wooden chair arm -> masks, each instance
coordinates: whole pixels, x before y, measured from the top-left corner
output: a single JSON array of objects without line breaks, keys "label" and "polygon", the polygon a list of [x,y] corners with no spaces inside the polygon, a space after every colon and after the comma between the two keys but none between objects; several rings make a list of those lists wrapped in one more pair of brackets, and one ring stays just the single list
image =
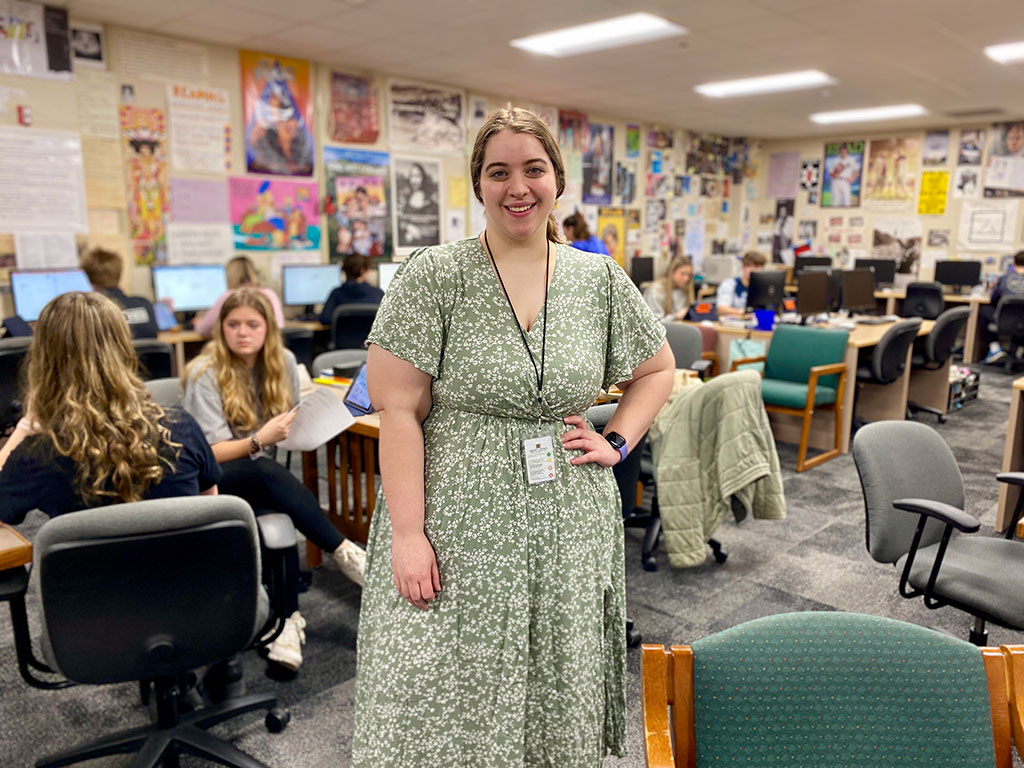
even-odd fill
[{"label": "wooden chair arm", "polygon": [[[1024,519],[1020,520],[1016,527],[1016,538],[1024,539]],[[1024,744],[1021,745],[1024,746]]]},{"label": "wooden chair arm", "polygon": [[718,376],[719,370],[719,359],[717,353],[711,350],[702,351],[702,359],[711,361],[712,365],[710,371],[712,377]]},{"label": "wooden chair arm", "polygon": [[805,409],[812,410],[815,402],[815,394],[819,378],[823,376],[834,375],[839,374],[836,403],[837,407],[841,407],[845,381],[845,377],[847,368],[845,363],[834,363],[829,364],[814,366],[810,368],[807,397]]},{"label": "wooden chair arm", "polygon": [[672,749],[669,710],[672,700],[673,659],[671,653],[666,650],[663,645],[645,644],[642,647],[642,690],[645,752],[648,768],[674,768],[675,764]]},{"label": "wooden chair arm", "polygon": [[738,366],[748,364],[762,362],[766,362],[766,355],[761,355],[761,356],[745,358],[740,358],[732,361],[730,372],[736,371]]},{"label": "wooden chair arm", "polygon": [[1013,741],[1019,756],[1024,745],[1024,645],[1001,645],[1000,649],[1006,662],[1006,677],[1010,725]]}]

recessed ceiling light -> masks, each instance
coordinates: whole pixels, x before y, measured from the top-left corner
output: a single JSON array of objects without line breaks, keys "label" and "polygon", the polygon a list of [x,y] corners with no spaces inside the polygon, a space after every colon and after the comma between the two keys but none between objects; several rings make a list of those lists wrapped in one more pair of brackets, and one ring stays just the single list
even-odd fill
[{"label": "recessed ceiling light", "polygon": [[1006,64],[1018,61],[1024,60],[1024,42],[1015,42],[988,46],[984,48],[984,53],[990,58],[1002,64]]},{"label": "recessed ceiling light", "polygon": [[817,70],[805,70],[772,75],[708,83],[695,86],[694,90],[702,95],[718,98],[723,98],[755,94],[795,90],[834,84],[836,81],[828,75]]},{"label": "recessed ceiling light", "polygon": [[821,124],[827,124],[849,122],[868,122],[919,116],[927,114],[927,110],[919,104],[905,104],[828,112],[816,113],[809,116],[811,121]]},{"label": "recessed ceiling light", "polygon": [[555,57],[562,57],[684,35],[689,31],[685,28],[648,13],[635,13],[627,15],[539,34],[510,41],[510,45],[533,53]]}]

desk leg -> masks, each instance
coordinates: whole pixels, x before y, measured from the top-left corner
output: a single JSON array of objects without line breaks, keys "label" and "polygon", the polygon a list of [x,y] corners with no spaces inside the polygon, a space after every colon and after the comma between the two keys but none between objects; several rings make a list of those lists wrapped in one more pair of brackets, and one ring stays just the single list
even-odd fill
[{"label": "desk leg", "polygon": [[[971,300],[969,313],[965,331],[963,357],[963,362],[966,364],[975,362],[983,356],[985,348],[984,340],[981,336],[980,309],[980,302]],[[980,350],[983,355],[978,355]]]},{"label": "desk leg", "polygon": [[[1020,471],[1024,468],[1024,408],[1021,403],[1024,398],[1024,391],[1013,388],[1001,472]],[[1004,532],[1009,523],[1020,493],[1020,487],[999,483],[999,500],[995,529],[1000,533]]]},{"label": "desk leg", "polygon": [[849,447],[852,424],[856,383],[856,374],[858,358],[858,349],[851,345],[847,345],[845,361],[846,365],[846,378],[844,390],[843,405],[842,430],[840,444],[841,453],[846,455],[849,451]]},{"label": "desk leg", "polygon": [[174,343],[174,353],[175,369],[174,373],[176,377],[180,377],[183,373],[185,369],[185,356],[184,341],[179,340]]},{"label": "desk leg", "polygon": [[889,296],[886,301],[885,315],[892,315],[897,314],[897,304],[896,306],[897,299],[893,296]]},{"label": "desk leg", "polygon": [[[319,503],[318,450],[302,451],[302,460],[303,482]],[[311,567],[318,567],[322,561],[322,551],[315,545],[307,539],[306,546],[306,556],[307,564]],[[328,466],[330,466],[330,451],[328,447]]]}]

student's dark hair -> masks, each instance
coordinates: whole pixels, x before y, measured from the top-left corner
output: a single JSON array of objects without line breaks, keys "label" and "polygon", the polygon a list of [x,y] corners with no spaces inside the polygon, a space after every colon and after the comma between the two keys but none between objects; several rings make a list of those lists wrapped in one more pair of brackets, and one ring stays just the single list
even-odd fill
[{"label": "student's dark hair", "polygon": [[742,256],[742,266],[745,267],[749,266],[754,267],[764,267],[767,262],[767,257],[762,253],[755,251],[749,251]]},{"label": "student's dark hair", "polygon": [[358,253],[350,253],[343,261],[342,268],[347,280],[357,280],[363,273],[367,269],[371,266],[370,258]]},{"label": "student's dark hair", "polygon": [[568,216],[563,220],[563,227],[571,227],[573,230],[573,236],[575,240],[587,240],[592,236],[585,218],[579,213],[574,212]]},{"label": "student's dark hair", "polygon": [[1024,249],[1014,254],[1014,258],[1013,256],[1015,266],[1024,267]]},{"label": "student's dark hair", "polygon": [[115,252],[99,248],[94,248],[87,252],[80,260],[80,266],[85,271],[92,286],[99,289],[115,288],[119,285],[123,267],[123,262],[121,256]]}]

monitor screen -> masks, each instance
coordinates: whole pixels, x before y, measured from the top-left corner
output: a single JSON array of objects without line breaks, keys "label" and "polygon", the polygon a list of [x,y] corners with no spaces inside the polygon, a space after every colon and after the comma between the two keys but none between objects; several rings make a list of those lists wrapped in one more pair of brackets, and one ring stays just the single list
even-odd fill
[{"label": "monitor screen", "polygon": [[33,271],[12,271],[10,277],[15,313],[27,322],[34,322],[47,303],[60,294],[72,291],[92,292],[92,287],[84,271],[80,269],[67,269],[63,270]]},{"label": "monitor screen", "polygon": [[173,266],[153,266],[152,273],[156,301],[163,301],[169,304],[174,311],[195,311],[209,309],[216,301],[219,296],[227,290],[226,273],[223,265],[177,265]]},{"label": "monitor screen", "polygon": [[395,274],[400,266],[400,263],[390,262],[382,262],[377,265],[379,276],[379,288],[386,292]]},{"label": "monitor screen", "polygon": [[958,286],[973,286],[981,282],[982,265],[980,261],[970,260],[961,260],[959,261],[936,261],[934,275],[935,281],[945,285]]},{"label": "monitor screen", "polygon": [[896,263],[894,259],[856,259],[854,263],[854,269],[865,269],[869,268],[873,269],[873,277],[875,286],[886,285],[892,285],[895,281],[895,277]]},{"label": "monitor screen", "polygon": [[873,310],[877,306],[874,294],[874,284],[872,272],[868,268],[843,271],[842,296],[842,306],[850,311],[861,310]]},{"label": "monitor screen", "polygon": [[797,256],[795,260],[794,275],[799,275],[808,267],[832,267],[832,259],[828,257]]},{"label": "monitor screen", "polygon": [[781,304],[784,297],[786,277],[786,272],[781,270],[763,270],[751,272],[747,298],[747,310],[766,309],[777,309]]},{"label": "monitor screen", "polygon": [[324,303],[332,290],[341,284],[341,272],[339,264],[316,264],[314,265],[287,265],[282,267],[282,285],[283,303],[287,306],[305,306]]},{"label": "monitor screen", "polygon": [[637,286],[654,280],[654,258],[647,256],[634,256],[631,261],[631,279]]},{"label": "monitor screen", "polygon": [[828,294],[829,274],[825,271],[805,271],[798,275],[797,280],[798,289],[797,300],[797,311],[802,316],[808,316],[827,312],[829,307]]}]

